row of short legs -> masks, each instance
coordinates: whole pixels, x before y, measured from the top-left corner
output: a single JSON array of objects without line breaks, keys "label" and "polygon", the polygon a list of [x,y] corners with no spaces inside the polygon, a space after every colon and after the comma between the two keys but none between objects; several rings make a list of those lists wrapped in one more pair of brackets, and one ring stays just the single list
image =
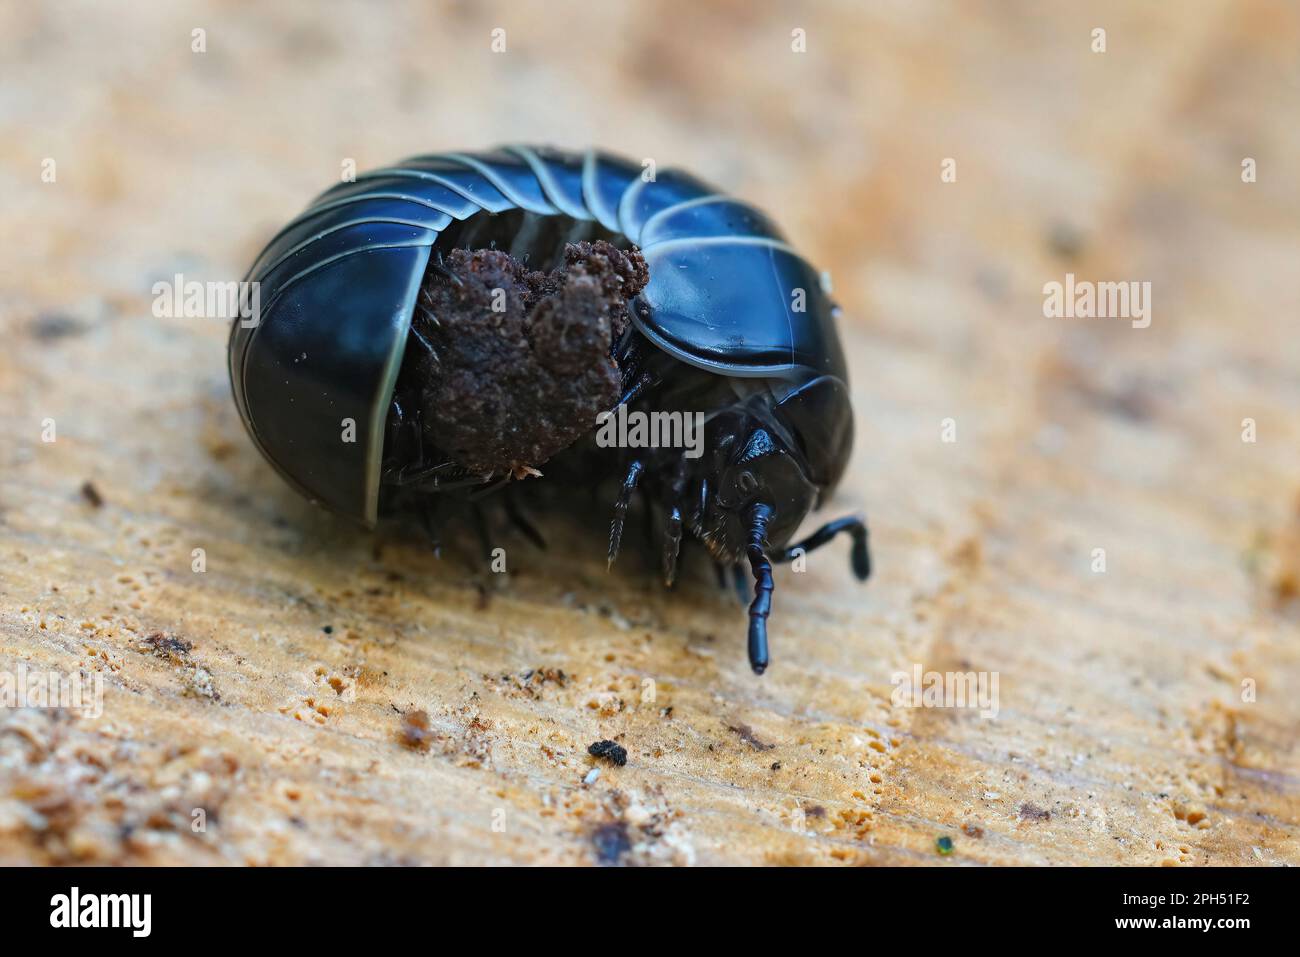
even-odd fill
[{"label": "row of short legs", "polygon": [[[867,526],[860,516],[846,516],[827,523],[806,538],[770,554],[766,534],[774,512],[768,504],[754,503],[746,515],[747,539],[743,549],[753,578],[752,599],[749,603],[748,655],[752,669],[759,674],[765,671],[770,660],[767,630],[774,588],[772,564],[789,562],[826,544],[843,532],[853,539],[850,559],[852,572],[860,582],[870,577],[871,565]],[[615,506],[611,527],[607,565],[612,566],[620,548],[626,514],[645,466],[638,459],[632,462],[625,474]],[[670,587],[675,582],[682,538],[683,520],[680,504],[669,505],[663,544],[663,571],[665,584]],[[735,589],[743,605],[749,597],[741,564],[736,563],[731,566]],[[727,571],[723,564],[715,562],[719,585],[725,588]],[[679,502],[686,484],[682,482],[674,489]],[[701,499],[708,496],[707,486],[702,486]]]},{"label": "row of short legs", "polygon": [[[769,663],[767,620],[770,614],[774,587],[772,564],[788,563],[819,548],[843,533],[851,537],[850,568],[860,582],[869,578],[871,567],[867,527],[860,516],[847,516],[826,523],[803,540],[771,553],[765,535],[773,515],[769,505],[758,503],[749,508],[746,524],[748,531],[743,553],[753,579],[752,590],[746,583],[743,565],[738,562],[728,566],[714,561],[720,588],[733,587],[742,604],[748,603],[748,651],[751,668],[761,675]],[[635,460],[625,474],[613,509],[607,563],[612,565],[620,550],[625,521],[635,491],[645,467]],[[662,565],[665,582],[670,588],[675,582],[681,553],[684,519],[680,505],[669,506],[662,544]],[[512,482],[501,488],[505,514],[514,527],[541,550],[547,546],[544,539],[519,506]],[[441,554],[438,508],[443,498],[430,495],[423,515],[428,536],[436,554]],[[472,497],[470,512],[485,553],[490,556],[492,550],[487,520],[482,503]]]}]

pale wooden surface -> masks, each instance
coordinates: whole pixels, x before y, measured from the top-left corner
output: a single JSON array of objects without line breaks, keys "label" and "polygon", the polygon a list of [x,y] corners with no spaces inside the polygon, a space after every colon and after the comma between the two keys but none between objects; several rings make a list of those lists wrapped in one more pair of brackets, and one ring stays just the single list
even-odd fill
[{"label": "pale wooden surface", "polygon": [[[622,821],[629,863],[1300,863],[1300,609],[1300,297],[1298,17],[1294,3],[1113,4],[1044,17],[1028,4],[826,4],[807,14],[744,4],[414,4],[410,9],[162,4],[8,4],[0,9],[0,233],[6,265],[0,308],[0,665],[103,672],[107,691],[100,721],[0,711],[0,861],[590,863]],[[510,537],[508,581],[467,569],[468,539],[438,563],[412,531],[366,535],[297,501],[249,446],[228,400],[223,324],[152,318],[149,287],[160,278],[236,279],[267,237],[354,158],[363,170],[413,152],[509,140],[602,145],[691,169],[770,209],[833,280],[845,309],[860,433],[849,477],[832,510],[868,509],[878,570],[868,588],[849,580],[844,542],[815,555],[806,574],[778,573],[772,670],[759,681],[746,668],[740,612],[702,576],[666,597],[635,559],[604,574],[599,516],[544,525],[554,544],[545,557]],[[1042,285],[1065,275],[1154,283],[1152,327],[1042,317]],[[890,674],[913,667],[999,672],[1000,715],[890,708]],[[626,745],[630,761],[586,786],[588,744],[606,737]],[[399,710],[427,709],[435,736],[427,754],[401,746]],[[507,28],[508,53],[489,52],[492,27]],[[1108,53],[1089,52],[1094,26],[1108,29]],[[1258,183],[1240,182],[1242,157],[1258,160]],[[808,53],[789,52],[793,28],[808,30]],[[958,160],[958,182],[940,183],[942,158]],[[193,28],[207,29],[207,53],[190,52]],[[89,479],[104,496],[96,509],[78,491]],[[57,183],[40,182],[43,158],[57,160]],[[191,572],[192,549],[206,549],[207,573]],[[957,420],[957,443],[939,441],[946,417]],[[1239,439],[1245,417],[1257,420],[1258,442]],[[955,837],[952,857],[934,853],[939,834]],[[193,808],[207,810],[207,831],[190,831]],[[57,442],[40,441],[44,418],[56,419]],[[1241,701],[1242,679],[1257,682],[1257,702]],[[1107,573],[1089,568],[1097,547],[1106,548]]]}]

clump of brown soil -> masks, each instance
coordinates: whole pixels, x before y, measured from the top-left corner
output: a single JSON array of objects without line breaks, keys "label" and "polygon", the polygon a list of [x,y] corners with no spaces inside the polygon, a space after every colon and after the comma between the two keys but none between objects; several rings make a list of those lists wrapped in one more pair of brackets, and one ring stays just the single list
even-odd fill
[{"label": "clump of brown soil", "polygon": [[421,751],[429,751],[436,735],[432,729],[428,713],[420,709],[403,714],[399,737],[401,743],[412,750]]},{"label": "clump of brown soil", "polygon": [[412,327],[433,352],[414,341],[410,347],[425,353],[417,360],[422,421],[427,441],[461,466],[480,473],[523,475],[595,428],[597,415],[616,406],[623,381],[610,349],[628,325],[627,304],[648,282],[648,270],[639,250],[622,251],[605,242],[567,244],[563,264],[551,272],[533,271],[504,251],[456,249],[429,270]]}]

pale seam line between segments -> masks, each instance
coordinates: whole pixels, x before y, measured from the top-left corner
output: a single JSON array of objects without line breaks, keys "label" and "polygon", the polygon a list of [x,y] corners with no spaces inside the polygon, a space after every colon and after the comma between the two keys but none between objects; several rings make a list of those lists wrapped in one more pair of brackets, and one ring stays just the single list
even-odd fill
[{"label": "pale seam line between segments", "polygon": [[[375,249],[432,247],[436,242],[441,231],[427,230],[433,234],[428,242],[372,244],[337,254],[313,265],[293,275],[283,282],[273,296],[259,311],[264,315],[268,315],[288,290],[300,280],[320,269],[353,255]],[[261,324],[261,314],[259,321],[242,344],[239,361],[243,371],[241,378],[241,387],[246,391],[247,366],[245,360]],[[232,337],[235,331],[235,324],[232,324]]]},{"label": "pale seam line between segments", "polygon": [[340,253],[314,264],[285,280],[265,307],[265,311],[269,313],[288,290],[300,280],[327,266],[360,253],[381,249],[433,247],[440,233],[431,231],[434,235],[426,242],[390,243],[372,244]]},{"label": "pale seam line between segments", "polygon": [[506,145],[504,149],[522,158],[529,165],[542,187],[543,192],[551,203],[562,213],[575,219],[590,221],[594,218],[592,213],[583,205],[576,209],[561,189],[544,160],[530,148],[522,145]]},{"label": "pale seam line between segments", "polygon": [[[398,193],[362,193],[323,204],[310,206],[279,230],[266,244],[268,248],[299,224],[316,216],[348,205],[375,199],[389,199],[405,201],[430,208],[448,215],[457,221],[463,221],[474,213],[468,213],[463,217],[430,200],[421,197]],[[480,211],[488,209],[476,200],[470,200],[480,207]],[[250,269],[249,276],[254,271]]]},{"label": "pale seam line between segments", "polygon": [[[429,243],[401,243],[377,244],[345,252],[329,258],[291,277],[277,292],[274,298],[267,304],[266,311],[269,313],[293,283],[319,269],[361,252],[377,249],[413,248],[432,247],[436,242],[437,232]],[[247,387],[248,365],[244,358],[252,344],[257,330],[261,326],[260,321],[258,327],[254,329],[254,335],[250,335],[244,346],[241,358],[242,371],[241,378],[241,388],[247,395]],[[368,524],[373,524],[372,518],[369,507],[370,498],[369,493],[373,484],[372,477],[368,472],[366,479],[366,492],[367,496],[366,513],[366,520]],[[250,421],[254,427],[252,431],[254,440],[260,449],[266,454],[261,441],[256,432],[256,422],[250,416]],[[372,440],[369,452],[374,452],[374,444],[375,422],[379,413],[372,413]],[[305,489],[297,480],[290,478],[291,484]],[[277,471],[288,478],[288,473],[276,466]],[[386,368],[392,363],[392,354],[385,363]],[[405,336],[400,340],[404,349]],[[315,499],[314,495],[308,494],[308,498]],[[382,454],[382,444],[379,452]]]},{"label": "pale seam line between segments", "polygon": [[636,199],[651,183],[640,176],[626,186],[620,198],[617,214],[617,219],[621,233],[638,246],[640,242],[640,231],[633,237],[627,229],[631,220],[632,206]]},{"label": "pale seam line between segments", "polygon": [[[408,314],[403,334],[393,337],[393,342],[383,365],[380,380],[380,391],[375,394],[387,397],[385,402],[372,401],[369,444],[364,462],[365,466],[364,506],[367,524],[372,525],[377,524],[379,499],[382,482],[383,451],[386,438],[385,424],[388,416],[408,341],[413,316]],[[415,299],[418,304],[420,282],[416,282]],[[422,283],[424,268],[420,268],[420,275]],[[430,246],[437,242],[436,233]],[[427,257],[423,266],[427,268]]]},{"label": "pale seam line between segments", "polygon": [[[463,187],[446,178],[440,174],[427,171],[402,167],[386,167],[360,174],[350,183],[340,183],[318,195],[315,199],[319,199],[333,191],[353,184],[387,176],[419,179],[435,182],[479,206],[490,213],[492,209],[482,200]],[[438,153],[427,156],[412,157],[407,160],[434,159],[443,159],[447,157]],[[499,189],[507,200],[511,198]],[[489,177],[489,185],[493,185]]]},{"label": "pale seam line between segments", "polygon": [[326,236],[338,231],[356,226],[381,223],[407,226],[436,233],[435,237],[445,230],[452,220],[440,227],[436,227],[416,221],[385,217],[356,219],[324,229],[302,241],[277,257],[274,261],[259,271],[262,276],[267,275],[290,258]]},{"label": "pale seam line between segments", "polygon": [[641,235],[643,236],[661,219],[673,213],[688,208],[722,202],[733,201],[734,198],[725,194],[717,193],[680,202],[657,212],[648,218],[642,226]]},{"label": "pale seam line between segments", "polygon": [[617,209],[611,209],[602,200],[596,186],[596,165],[599,161],[595,148],[589,148],[584,156],[583,177],[583,189],[584,201],[597,220],[605,228],[630,240],[623,232],[618,218]]},{"label": "pale seam line between segments", "polygon": [[672,250],[679,246],[718,245],[751,245],[762,246],[789,253],[806,264],[811,270],[812,267],[797,251],[786,242],[769,237],[737,236],[716,236],[718,237],[680,238],[667,241],[650,247],[657,255],[666,250]]},{"label": "pale seam line between segments", "polygon": [[554,204],[547,202],[548,208],[540,208],[533,202],[524,200],[523,196],[511,186],[487,164],[470,155],[461,153],[437,154],[442,158],[458,162],[480,175],[518,207],[527,211],[545,215],[553,215],[558,211]]}]

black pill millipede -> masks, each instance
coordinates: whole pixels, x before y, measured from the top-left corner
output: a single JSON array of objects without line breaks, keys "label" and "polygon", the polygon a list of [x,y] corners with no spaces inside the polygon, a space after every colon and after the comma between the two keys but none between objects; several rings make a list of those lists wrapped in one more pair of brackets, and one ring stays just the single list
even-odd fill
[{"label": "black pill millipede", "polygon": [[[561,263],[569,243],[604,241],[620,249],[640,248],[650,279],[629,304],[629,323],[609,348],[623,384],[619,404],[642,410],[698,410],[705,416],[704,454],[690,459],[677,448],[604,448],[601,472],[622,478],[610,530],[609,562],[619,551],[624,516],[637,489],[663,507],[663,577],[672,585],[685,530],[743,585],[742,560],[754,577],[747,648],[754,672],[762,674],[769,662],[766,626],[773,588],[772,568],[845,533],[852,538],[851,568],[860,581],[871,573],[866,526],[856,515],[829,522],[801,542],[789,543],[801,522],[831,494],[847,466],[854,433],[846,364],[835,324],[836,312],[814,269],[791,248],[766,214],[675,169],[648,176],[641,165],[595,150],[580,154],[539,147],[512,146],[489,152],[425,155],[357,176],[326,191],[270,241],[246,277],[260,284],[260,313],[255,323],[235,322],[229,342],[229,368],[235,400],[248,432],[269,462],[305,496],[368,525],[417,498],[498,487],[511,476],[469,469],[422,446],[416,460],[396,458],[396,435],[406,423],[395,398],[423,284],[449,250],[498,248],[542,266]],[[340,441],[343,422],[352,423],[353,441]]]}]

